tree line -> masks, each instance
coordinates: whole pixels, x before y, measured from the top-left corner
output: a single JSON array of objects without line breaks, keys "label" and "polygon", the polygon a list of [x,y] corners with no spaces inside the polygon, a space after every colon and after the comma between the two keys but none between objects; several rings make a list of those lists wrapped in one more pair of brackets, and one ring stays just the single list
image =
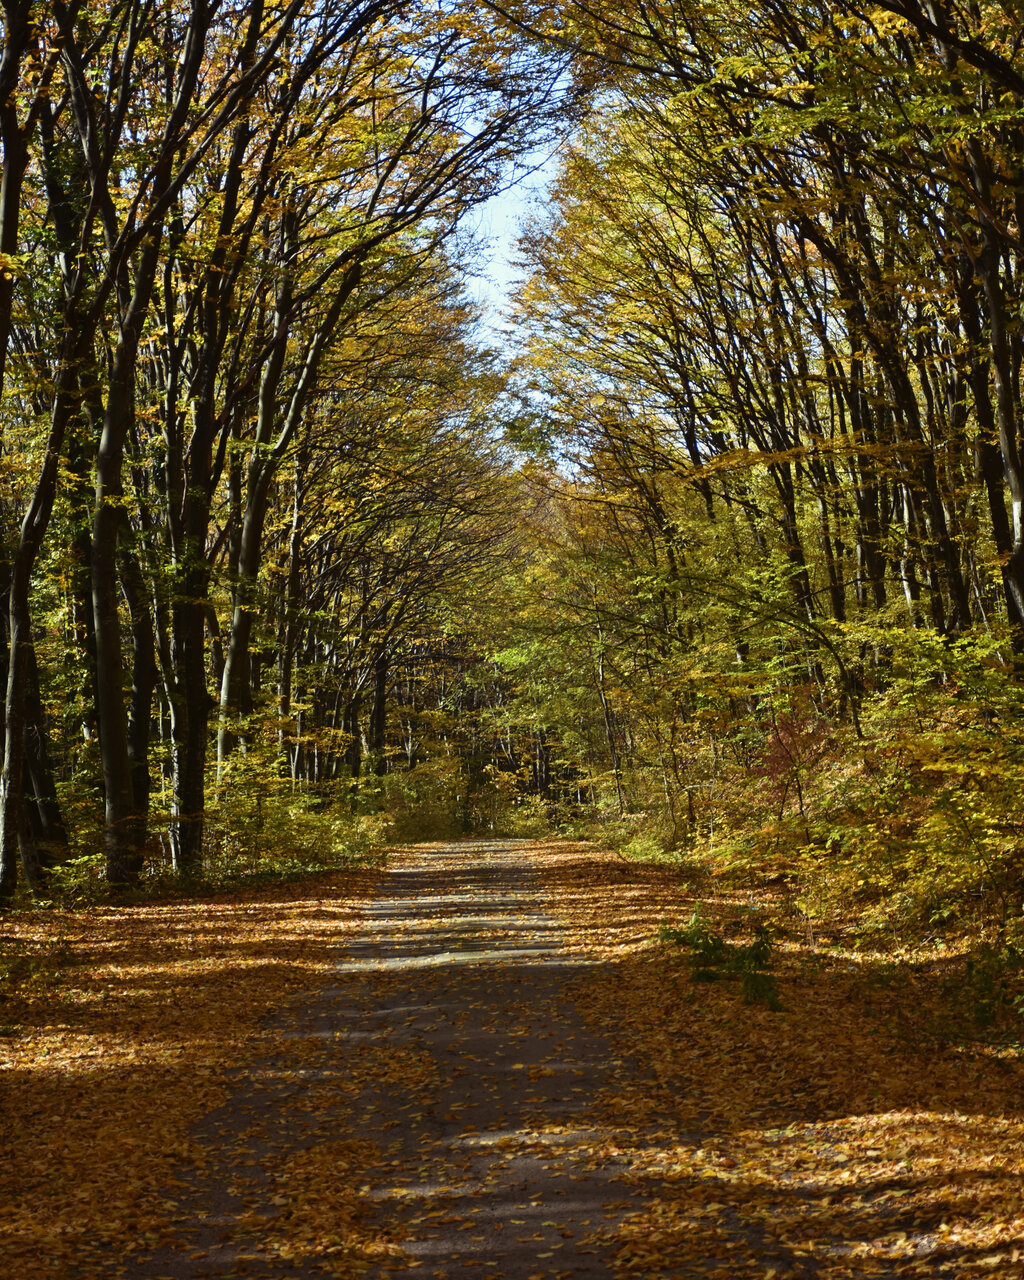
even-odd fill
[{"label": "tree line", "polygon": [[71,846],[75,816],[101,806],[107,880],[118,886],[137,880],[151,845],[150,806],[157,785],[166,811],[167,855],[176,875],[201,873],[207,799],[251,739],[250,712],[272,706],[279,752],[295,779],[328,777],[366,741],[379,754],[393,649],[420,636],[430,593],[484,572],[501,539],[502,469],[482,425],[498,391],[493,365],[474,339],[465,289],[464,215],[515,177],[520,155],[572,113],[559,52],[542,48],[482,6],[441,7],[384,0],[292,0],[288,3],[5,0],[0,86],[0,391],[2,406],[3,765],[0,777],[0,897],[10,900],[20,866],[37,891]]},{"label": "tree line", "polygon": [[[0,75],[0,266],[6,704],[0,845],[4,896],[12,894],[18,856],[31,886],[97,830],[111,884],[132,884],[147,864],[200,875],[237,794],[272,785],[336,811],[418,812],[405,833],[492,825],[513,800],[524,822],[606,816],[605,836],[786,878],[809,909],[842,895],[928,922],[972,904],[1006,922],[1020,915],[1016,787],[1024,629],[1024,474],[1021,400],[1024,89],[1014,5],[823,4],[775,0],[748,13],[708,0],[595,7],[582,0],[431,7],[367,0],[242,9],[126,2],[111,9],[8,3]],[[473,256],[464,215],[520,172],[542,139],[561,138],[547,204],[521,240],[522,273],[504,357],[484,349],[465,287]]]},{"label": "tree line", "polygon": [[822,892],[839,883],[887,898],[912,880],[925,914],[974,897],[1013,915],[1021,904],[1014,774],[1020,762],[1019,681],[1024,642],[1024,488],[1021,396],[1024,107],[1019,8],[1013,4],[809,3],[775,0],[748,11],[708,0],[601,7],[567,3],[507,6],[518,22],[566,50],[600,83],[591,112],[563,154],[550,205],[521,244],[526,277],[518,298],[522,415],[514,427],[523,446],[549,458],[536,536],[542,550],[536,589],[523,600],[521,641],[567,749],[596,776],[611,811],[663,813],[662,840],[779,870],[801,861]]}]

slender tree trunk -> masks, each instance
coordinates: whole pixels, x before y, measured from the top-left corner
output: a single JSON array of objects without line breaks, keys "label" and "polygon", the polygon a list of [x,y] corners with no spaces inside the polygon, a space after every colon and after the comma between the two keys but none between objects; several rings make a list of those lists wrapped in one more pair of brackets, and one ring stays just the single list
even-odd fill
[{"label": "slender tree trunk", "polygon": [[389,655],[387,650],[382,650],[375,661],[373,677],[373,694],[369,721],[368,738],[374,772],[379,776],[384,776],[387,767],[386,752],[387,697],[389,681]]},{"label": "slender tree trunk", "polygon": [[292,523],[289,541],[288,565],[278,637],[279,682],[278,689],[279,742],[282,759],[290,758],[290,765],[294,777],[294,728],[292,743],[289,747],[287,726],[292,714],[292,692],[299,623],[298,619],[301,585],[302,539],[301,506],[302,489],[301,478],[302,466],[297,462],[293,498]]},{"label": "slender tree trunk", "polygon": [[211,452],[207,440],[193,442],[194,452],[191,458],[191,481],[185,494],[181,544],[177,556],[177,579],[171,613],[171,645],[169,678],[172,782],[171,829],[172,866],[176,874],[192,878],[202,873],[205,804],[205,779],[210,711],[215,704],[208,691],[205,642],[210,567],[206,551],[210,517]]},{"label": "slender tree trunk", "polygon": [[27,656],[25,686],[26,705],[24,770],[27,816],[26,829],[33,848],[22,847],[22,864],[28,880],[34,891],[45,889],[46,878],[51,868],[67,859],[69,847],[67,828],[59,805],[49,749],[49,738],[40,690],[34,647],[29,649]]},{"label": "slender tree trunk", "polygon": [[1011,502],[1010,555],[1002,570],[1010,623],[1015,633],[1014,648],[1019,652],[1024,651],[1020,620],[1024,618],[1024,469],[1019,446],[1017,405],[1012,372],[1011,342],[1005,297],[999,275],[998,256],[993,246],[986,246],[977,260],[977,271],[986,296],[995,392],[995,414],[1003,470]]},{"label": "slender tree trunk", "polygon": [[196,600],[181,600],[175,606],[173,658],[176,680],[171,705],[172,810],[171,831],[172,866],[176,874],[191,878],[200,876],[202,868],[205,803],[205,771],[209,718],[212,702],[206,685],[203,606]]},{"label": "slender tree trunk", "polygon": [[[5,39],[0,61],[0,140],[3,150],[3,167],[0,182],[0,259],[15,257],[19,248],[19,232],[23,185],[29,158],[29,132],[18,116],[22,63],[33,41],[30,19],[31,0],[3,0]],[[7,356],[12,324],[12,309],[16,277],[14,267],[0,260],[0,397],[4,390]]]},{"label": "slender tree trunk", "polygon": [[12,561],[9,600],[10,651],[6,692],[4,757],[0,775],[0,906],[10,903],[16,884],[21,832],[24,819],[24,769],[26,712],[25,683],[34,655],[29,597],[33,570],[51,517],[56,494],[59,460],[68,423],[76,406],[76,382],[72,371],[77,367],[79,333],[70,327],[66,332],[66,345],[60,361],[60,378],[53,403],[50,427],[39,475],[22,527]]},{"label": "slender tree trunk", "polygon": [[124,666],[119,606],[118,543],[125,517],[123,502],[123,463],[125,442],[134,414],[134,387],[139,338],[157,270],[160,239],[156,234],[146,244],[136,274],[135,289],[122,328],[114,359],[96,462],[95,503],[93,514],[91,572],[96,651],[97,709],[105,799],[104,838],[107,862],[107,879],[113,886],[133,883],[138,877],[146,831],[145,815],[135,805],[135,764],[129,744],[123,680]]},{"label": "slender tree trunk", "polygon": [[[285,411],[280,413],[278,403],[291,330],[292,282],[287,272],[282,275],[276,304],[275,343],[261,382],[256,435],[247,473],[245,507],[239,544],[235,602],[221,688],[217,765],[221,766],[235,744],[228,722],[232,713],[248,714],[251,710],[250,649],[257,580],[263,549],[263,537],[271,484],[302,422],[306,405],[317,384],[321,362],[328,342],[339,327],[345,306],[361,279],[361,262],[349,262],[338,282],[335,293],[305,355]],[[290,253],[295,230],[289,217],[282,230],[283,244]]]},{"label": "slender tree trunk", "polygon": [[620,758],[615,738],[612,712],[606,691],[603,646],[603,635],[599,627],[598,634],[598,649],[596,662],[598,694],[602,710],[603,723],[608,750],[613,773],[618,809],[620,817],[625,813],[625,799],[622,782]]},{"label": "slender tree trunk", "polygon": [[121,581],[131,615],[132,647],[132,679],[127,738],[132,780],[132,802],[140,827],[145,830],[148,819],[151,785],[149,759],[153,696],[156,688],[157,674],[154,625],[141,567],[133,550],[124,546],[121,551],[122,565]]}]

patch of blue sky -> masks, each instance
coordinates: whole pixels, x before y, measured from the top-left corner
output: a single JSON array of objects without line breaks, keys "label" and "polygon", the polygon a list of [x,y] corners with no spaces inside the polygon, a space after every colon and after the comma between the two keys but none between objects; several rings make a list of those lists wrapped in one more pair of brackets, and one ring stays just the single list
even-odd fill
[{"label": "patch of blue sky", "polygon": [[482,324],[488,340],[503,345],[509,305],[514,289],[522,277],[521,267],[517,265],[517,243],[530,219],[537,216],[543,209],[548,187],[557,170],[557,153],[552,151],[532,156],[522,175],[507,188],[481,205],[467,223],[478,245],[478,267],[474,274],[472,291],[482,310]]}]

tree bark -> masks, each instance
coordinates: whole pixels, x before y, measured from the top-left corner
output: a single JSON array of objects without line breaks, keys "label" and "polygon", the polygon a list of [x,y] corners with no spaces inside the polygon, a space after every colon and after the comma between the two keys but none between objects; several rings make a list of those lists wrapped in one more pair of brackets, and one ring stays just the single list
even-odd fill
[{"label": "tree bark", "polygon": [[374,664],[372,701],[368,729],[368,743],[372,759],[373,770],[377,776],[383,776],[387,770],[386,749],[387,697],[389,682],[389,653],[383,649],[378,655]]},{"label": "tree bark", "polygon": [[73,372],[76,368],[82,334],[70,325],[65,332],[65,348],[59,362],[60,373],[38,479],[24,518],[12,562],[9,601],[10,650],[6,691],[4,756],[0,776],[0,906],[9,904],[15,890],[24,810],[24,778],[26,711],[25,684],[34,656],[29,594],[33,569],[51,517],[56,493],[59,461],[67,426],[77,404],[77,385]]},{"label": "tree bark", "polygon": [[105,801],[104,841],[107,861],[107,879],[111,885],[129,885],[138,879],[146,831],[145,814],[135,806],[135,765],[129,745],[123,681],[124,666],[118,592],[118,543],[125,516],[123,504],[123,466],[125,442],[134,416],[135,373],[142,325],[151,297],[159,256],[160,234],[154,234],[144,247],[136,274],[135,288],[114,357],[96,463],[95,502],[93,514],[91,572],[96,658],[97,709]]}]

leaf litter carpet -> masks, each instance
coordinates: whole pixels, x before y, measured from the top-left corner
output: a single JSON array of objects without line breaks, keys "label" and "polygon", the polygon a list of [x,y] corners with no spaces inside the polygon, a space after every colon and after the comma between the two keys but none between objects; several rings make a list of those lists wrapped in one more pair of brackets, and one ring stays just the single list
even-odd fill
[{"label": "leaf litter carpet", "polygon": [[[478,841],[405,850],[376,882],[351,876],[229,902],[99,910],[68,928],[76,985],[56,998],[61,1017],[48,1025],[25,1024],[12,1042],[11,1155],[0,1188],[10,1208],[0,1274],[44,1280],[148,1280],[211,1277],[429,1276],[490,1280],[566,1280],[570,1277],[796,1278],[1023,1276],[1021,1074],[1015,1060],[916,1042],[870,1011],[880,1000],[846,964],[791,965],[780,974],[785,1011],[743,1006],[734,986],[693,984],[679,956],[650,942],[657,923],[693,908],[673,876],[566,842]],[[106,1007],[129,992],[113,1018]]]}]

